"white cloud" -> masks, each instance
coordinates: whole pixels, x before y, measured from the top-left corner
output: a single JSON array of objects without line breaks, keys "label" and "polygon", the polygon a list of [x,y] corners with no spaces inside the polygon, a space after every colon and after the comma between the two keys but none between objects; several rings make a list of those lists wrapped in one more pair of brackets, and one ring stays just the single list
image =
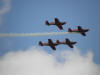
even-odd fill
[{"label": "white cloud", "polygon": [[2,23],[2,19],[4,14],[8,13],[10,9],[10,0],[2,0],[2,3],[3,5],[0,10],[0,23]]},{"label": "white cloud", "polygon": [[[93,54],[92,52],[88,52],[86,55],[82,55],[79,51],[80,50],[74,49],[73,51],[71,50],[53,52],[55,53],[53,54],[52,55],[45,52],[41,49],[33,47],[25,51],[24,52],[20,50],[21,51],[15,52],[10,52],[3,56],[0,60],[0,75],[100,75],[100,66],[94,63],[93,60]],[[58,59],[63,59],[65,60],[64,63],[58,62],[55,57],[60,58]]]}]

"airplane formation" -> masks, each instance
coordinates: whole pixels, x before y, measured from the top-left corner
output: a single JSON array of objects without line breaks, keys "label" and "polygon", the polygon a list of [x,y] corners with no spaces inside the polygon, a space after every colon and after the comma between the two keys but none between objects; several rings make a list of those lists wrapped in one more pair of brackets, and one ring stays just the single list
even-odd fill
[{"label": "airplane formation", "polygon": [[[54,50],[56,50],[56,47],[55,46],[62,44],[68,45],[70,48],[75,48],[72,46],[78,42],[73,41],[75,42],[68,40],[70,39],[66,38],[65,41],[62,41],[56,40],[56,42],[54,42],[50,39],[49,38],[47,43],[43,43],[42,41],[39,41],[39,45],[42,46],[49,46]],[[54,22],[48,22],[48,20],[45,21],[45,23],[47,26],[51,26],[52,25],[56,26],[61,30],[63,30],[63,25],[67,24],[65,23],[67,22],[60,22],[58,18],[57,19],[56,17]],[[68,28],[68,32],[71,32],[69,33],[74,32],[75,32],[79,33],[84,36],[86,36],[86,32],[90,31],[88,30],[90,29],[84,29],[80,26],[77,26],[77,29],[74,29]]]}]

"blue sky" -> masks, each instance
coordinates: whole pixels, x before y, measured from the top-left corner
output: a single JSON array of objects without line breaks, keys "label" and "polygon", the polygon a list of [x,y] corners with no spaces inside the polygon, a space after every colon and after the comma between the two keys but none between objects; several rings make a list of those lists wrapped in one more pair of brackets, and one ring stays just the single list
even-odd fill
[{"label": "blue sky", "polygon": [[[80,49],[83,54],[90,50],[94,53],[94,61],[99,64],[100,64],[100,58],[99,60],[100,54],[98,53],[100,53],[99,49],[100,49],[99,43],[100,39],[99,41],[100,35],[99,37],[100,27],[100,11],[99,9],[100,5],[100,1],[98,0],[58,0],[60,1],[56,0],[11,0],[10,3],[10,10],[6,14],[2,16],[2,21],[3,21],[0,25],[0,33],[27,33],[46,32],[58,32],[67,31],[67,28],[71,27],[73,29],[80,25],[84,28],[89,28],[90,30],[90,32],[86,33],[87,35],[88,36],[84,37],[78,34],[76,34],[70,35],[72,34],[66,35],[55,36],[37,37],[4,37],[0,37],[0,54],[1,56],[10,51],[14,51],[21,50],[19,49],[25,50],[31,46],[35,46],[38,47],[38,41],[42,40],[43,42],[47,42],[48,37],[49,38],[52,38],[55,42],[57,38],[58,39],[64,42],[65,38],[70,38],[70,40],[79,42],[75,45],[75,46]],[[60,19],[60,21],[65,21],[68,23],[64,26],[64,30],[62,30],[60,31],[57,27],[53,26],[48,27],[48,26],[45,25],[45,20],[54,21],[55,16],[56,17]],[[56,47],[58,51],[59,50],[66,49],[64,50],[70,49],[69,47],[65,45],[63,45]],[[46,51],[49,53],[53,53],[53,51],[48,47],[43,47],[45,51]],[[0,8],[4,7],[3,6],[3,2],[1,1],[0,1]],[[71,50],[73,50],[72,48]]]}]

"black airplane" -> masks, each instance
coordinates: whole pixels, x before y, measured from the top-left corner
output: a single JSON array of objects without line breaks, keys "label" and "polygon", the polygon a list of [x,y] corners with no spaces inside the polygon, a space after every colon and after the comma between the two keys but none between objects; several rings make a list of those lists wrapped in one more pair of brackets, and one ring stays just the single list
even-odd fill
[{"label": "black airplane", "polygon": [[53,43],[54,42],[50,39],[49,38],[47,43],[43,43],[40,41],[39,40],[39,45],[42,46],[49,46],[54,50],[56,50],[55,46],[59,45],[58,44],[57,42]]},{"label": "black airplane", "polygon": [[73,45],[77,43],[78,42],[73,42],[68,39],[64,39],[66,40],[61,42],[58,40],[57,39],[57,44],[65,44],[69,46],[71,48],[73,48]]},{"label": "black airplane", "polygon": [[63,30],[62,24],[63,25],[67,23],[65,22],[61,22],[57,19],[59,18],[55,18],[55,22],[50,22],[50,23],[47,21],[44,23],[49,26],[51,25],[55,25],[56,26],[61,30]]},{"label": "black airplane", "polygon": [[78,26],[78,29],[73,29],[73,30],[70,28],[69,27],[68,32],[77,32],[83,35],[83,36],[87,36],[86,35],[85,33],[89,31],[89,29],[84,29],[80,26]]}]

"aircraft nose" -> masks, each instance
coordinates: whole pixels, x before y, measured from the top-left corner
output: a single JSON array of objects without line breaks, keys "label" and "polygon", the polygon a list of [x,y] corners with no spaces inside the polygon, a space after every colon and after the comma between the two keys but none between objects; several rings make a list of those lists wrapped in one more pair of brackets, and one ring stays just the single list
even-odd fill
[{"label": "aircraft nose", "polygon": [[76,41],[75,44],[77,43]]},{"label": "aircraft nose", "polygon": [[87,29],[87,31],[90,31],[90,29]]}]

